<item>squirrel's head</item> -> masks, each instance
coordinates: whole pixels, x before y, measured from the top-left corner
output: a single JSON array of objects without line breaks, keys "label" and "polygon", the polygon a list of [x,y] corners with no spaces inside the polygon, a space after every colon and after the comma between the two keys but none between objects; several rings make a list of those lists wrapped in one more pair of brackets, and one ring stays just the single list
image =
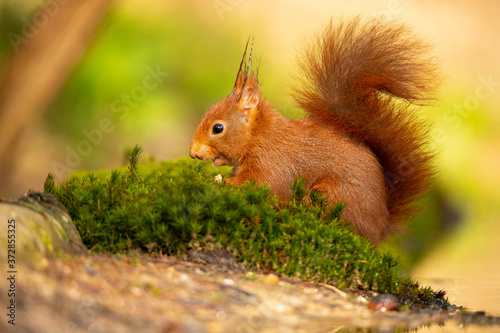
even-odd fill
[{"label": "squirrel's head", "polygon": [[190,157],[205,160],[212,159],[214,166],[220,166],[224,165],[233,166],[238,166],[247,148],[247,144],[251,141],[261,96],[260,88],[257,76],[250,68],[251,64],[252,50],[250,52],[248,64],[244,63],[245,62],[248,43],[243,56],[233,90],[230,95],[211,106],[206,112],[201,121],[193,137],[190,149]]}]

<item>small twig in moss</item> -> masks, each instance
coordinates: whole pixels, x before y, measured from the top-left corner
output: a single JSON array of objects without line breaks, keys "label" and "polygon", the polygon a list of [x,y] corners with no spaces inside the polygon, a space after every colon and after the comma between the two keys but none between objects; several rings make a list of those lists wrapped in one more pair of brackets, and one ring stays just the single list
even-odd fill
[{"label": "small twig in moss", "polygon": [[55,189],[55,180],[54,182],[55,176],[51,173],[49,173],[45,181],[44,186],[44,192],[47,193],[54,193]]},{"label": "small twig in moss", "polygon": [[131,175],[134,175],[135,179],[139,182],[139,178],[137,172],[137,164],[139,161],[141,157],[142,149],[139,145],[136,145],[132,150],[129,157],[129,163],[130,163],[128,168]]},{"label": "small twig in moss", "polygon": [[339,289],[331,285],[323,283],[319,283],[319,285],[331,290],[338,294],[341,297],[345,299],[347,298],[347,294]]}]

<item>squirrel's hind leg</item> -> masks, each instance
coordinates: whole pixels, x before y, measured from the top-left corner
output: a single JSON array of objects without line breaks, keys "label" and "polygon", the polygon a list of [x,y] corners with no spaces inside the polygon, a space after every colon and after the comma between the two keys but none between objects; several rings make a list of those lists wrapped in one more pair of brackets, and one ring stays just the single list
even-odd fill
[{"label": "squirrel's hind leg", "polygon": [[357,233],[369,239],[373,244],[377,244],[387,235],[389,226],[388,219],[388,214],[385,202],[378,202],[383,199],[370,193],[362,188],[351,183],[346,183],[331,176],[327,176],[322,178],[310,187],[325,195],[330,204],[336,204],[341,202],[345,204],[344,212],[342,214],[341,218],[351,223]]}]

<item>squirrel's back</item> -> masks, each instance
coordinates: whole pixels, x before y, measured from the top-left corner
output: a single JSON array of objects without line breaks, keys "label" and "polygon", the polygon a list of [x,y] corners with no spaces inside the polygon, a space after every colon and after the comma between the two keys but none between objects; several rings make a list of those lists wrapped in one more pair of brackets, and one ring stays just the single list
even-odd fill
[{"label": "squirrel's back", "polygon": [[331,22],[321,35],[298,58],[301,86],[293,91],[298,105],[313,118],[332,124],[354,138],[363,142],[373,151],[382,167],[386,185],[390,232],[398,231],[401,221],[408,219],[418,208],[414,204],[430,186],[433,174],[431,163],[433,155],[428,146],[428,126],[414,114],[414,104],[434,98],[435,89],[440,78],[435,60],[429,55],[430,46],[416,37],[410,28],[403,24],[377,19],[365,21],[357,18],[335,24]]}]

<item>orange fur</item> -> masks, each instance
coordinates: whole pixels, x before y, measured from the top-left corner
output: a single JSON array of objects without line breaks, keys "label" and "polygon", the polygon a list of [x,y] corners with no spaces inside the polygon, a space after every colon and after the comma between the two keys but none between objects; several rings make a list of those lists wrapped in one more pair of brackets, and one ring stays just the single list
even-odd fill
[{"label": "orange fur", "polygon": [[305,118],[293,120],[286,119],[263,99],[257,77],[250,69],[250,64],[243,66],[246,56],[246,50],[232,93],[209,108],[197,128],[190,149],[191,158],[213,159],[215,165],[229,165],[234,167],[230,182],[239,185],[250,179],[268,185],[280,199],[286,200],[291,193],[290,187],[296,177],[304,178],[307,189],[315,189],[325,194],[331,203],[345,202],[345,210],[342,217],[352,223],[356,231],[376,244],[390,233],[399,231],[401,223],[417,211],[414,202],[430,187],[432,175],[431,163],[432,155],[427,148],[426,125],[415,117],[411,104],[432,98],[438,75],[432,59],[427,56],[428,46],[416,38],[406,26],[374,19],[365,22],[358,18],[337,24],[330,23],[319,38],[298,58],[302,85],[294,90],[294,96],[298,104],[308,114]]}]

